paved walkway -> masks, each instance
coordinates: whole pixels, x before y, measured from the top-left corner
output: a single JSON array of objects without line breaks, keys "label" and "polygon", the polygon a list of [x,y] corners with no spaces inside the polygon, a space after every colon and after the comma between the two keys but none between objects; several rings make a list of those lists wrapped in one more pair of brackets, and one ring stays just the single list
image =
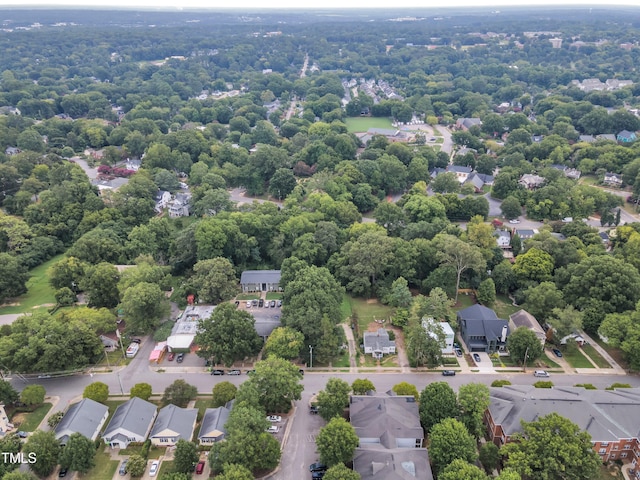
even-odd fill
[{"label": "paved walkway", "polygon": [[356,354],[356,347],[354,335],[352,330],[348,324],[342,323],[341,325],[344,331],[348,346],[349,351],[350,369],[350,373],[357,373]]},{"label": "paved walkway", "polygon": [[[580,332],[581,336],[587,341],[588,341],[590,346],[591,346],[609,363],[616,374],[622,375],[626,374],[625,370],[614,360],[608,352],[604,349],[588,335],[584,332]],[[597,369],[600,371],[597,373],[602,373],[603,370],[609,370],[607,369]]]}]

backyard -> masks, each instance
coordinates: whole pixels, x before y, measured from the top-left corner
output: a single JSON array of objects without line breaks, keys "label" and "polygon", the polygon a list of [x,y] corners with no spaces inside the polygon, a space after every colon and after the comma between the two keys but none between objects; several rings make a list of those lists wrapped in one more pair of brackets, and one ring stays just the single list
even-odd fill
[{"label": "backyard", "polygon": [[77,474],[77,478],[81,480],[111,480],[114,476],[120,462],[116,460],[111,459],[108,447],[104,449],[100,448],[95,455],[95,466],[85,474]]},{"label": "backyard", "polygon": [[44,418],[52,407],[52,403],[44,403],[31,412],[25,412],[15,413],[11,421],[22,431],[28,432],[32,432],[36,430]]},{"label": "backyard", "polygon": [[351,297],[345,294],[341,306],[341,310],[343,319],[352,318],[355,314],[357,317],[357,325],[354,332],[356,337],[361,337],[364,332],[368,330],[369,324],[375,321],[379,322],[381,327],[389,326],[391,318],[394,312],[394,308],[379,303],[376,299],[368,300]]},{"label": "backyard", "polygon": [[379,128],[392,129],[393,127],[389,118],[383,117],[348,117],[345,121],[349,133],[362,132],[367,132],[371,128]]}]

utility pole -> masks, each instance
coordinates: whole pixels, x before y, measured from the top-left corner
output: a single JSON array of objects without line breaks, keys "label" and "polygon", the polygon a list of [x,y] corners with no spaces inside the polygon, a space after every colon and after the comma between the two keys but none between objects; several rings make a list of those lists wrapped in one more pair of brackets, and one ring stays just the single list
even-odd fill
[{"label": "utility pole", "polygon": [[528,356],[528,351],[529,347],[527,347],[525,353],[523,365],[523,372],[526,372],[526,364]]},{"label": "utility pole", "polygon": [[312,345],[309,345],[310,353],[310,364],[309,368],[312,368],[313,366],[313,349]]},{"label": "utility pole", "polygon": [[117,371],[117,377],[118,379],[121,392],[122,395],[124,395],[124,391],[121,379],[119,373],[119,371]]}]

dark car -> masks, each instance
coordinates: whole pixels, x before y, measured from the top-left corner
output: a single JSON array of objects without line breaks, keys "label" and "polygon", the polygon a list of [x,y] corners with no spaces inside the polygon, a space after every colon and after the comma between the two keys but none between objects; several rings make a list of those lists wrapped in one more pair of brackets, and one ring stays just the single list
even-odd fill
[{"label": "dark car", "polygon": [[318,414],[319,412],[319,407],[314,405],[310,407],[310,413],[313,414]]},{"label": "dark car", "polygon": [[298,371],[300,375],[304,376],[304,369],[299,369]]},{"label": "dark car", "polygon": [[119,474],[123,476],[126,475],[127,471],[127,465],[128,461],[126,458],[122,463],[119,470]]},{"label": "dark car", "polygon": [[259,303],[257,299],[253,299],[252,302],[252,306],[258,306],[259,304]]},{"label": "dark car", "polygon": [[453,370],[443,370],[442,373],[443,376],[455,376],[456,372]]},{"label": "dark car", "polygon": [[211,375],[224,375],[224,371],[219,369],[215,369],[211,371]]},{"label": "dark car", "polygon": [[175,353],[171,352],[170,352],[167,357],[168,362],[169,361],[173,361],[175,358]]},{"label": "dark car", "polygon": [[181,353],[177,355],[176,360],[177,363],[182,363],[184,359],[185,355],[184,353]]},{"label": "dark car", "polygon": [[480,354],[474,353],[473,356],[474,361],[478,363],[481,362],[481,359],[479,355]]},{"label": "dark car", "polygon": [[131,341],[133,343],[141,344],[139,343],[141,343],[141,339],[137,338],[133,338]]},{"label": "dark car", "polygon": [[563,356],[562,352],[558,349],[554,349],[552,350],[555,356],[561,358],[559,357],[563,357]]},{"label": "dark car", "polygon": [[270,302],[270,306],[271,308],[275,308],[276,306],[276,302],[275,300],[271,300]]},{"label": "dark car", "polygon": [[230,370],[226,373],[229,375],[240,375],[241,373],[241,371],[237,369],[232,369],[234,370]]},{"label": "dark car", "polygon": [[325,471],[318,471],[316,472],[312,472],[312,476],[311,478],[315,480],[316,479],[322,479],[325,475]]},{"label": "dark car", "polygon": [[309,466],[309,470],[312,472],[322,472],[327,470],[327,466],[324,464],[320,462],[315,462],[317,463],[314,463]]},{"label": "dark car", "polygon": [[59,478],[66,477],[68,470],[67,468],[61,468],[58,475]]},{"label": "dark car", "polygon": [[263,299],[259,299],[258,304],[259,307],[264,307],[264,301]]},{"label": "dark car", "polygon": [[282,300],[278,300],[276,304],[277,307],[282,307]]}]

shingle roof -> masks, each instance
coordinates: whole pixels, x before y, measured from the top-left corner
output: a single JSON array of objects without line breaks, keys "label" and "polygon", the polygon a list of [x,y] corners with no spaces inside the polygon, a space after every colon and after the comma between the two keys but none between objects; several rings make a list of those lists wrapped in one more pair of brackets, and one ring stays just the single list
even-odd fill
[{"label": "shingle roof", "polygon": [[620,439],[640,437],[640,388],[608,390],[586,390],[580,387],[555,387],[551,389],[537,389],[530,385],[525,386],[508,386],[497,388],[491,387],[489,410],[495,424],[501,425],[505,434],[509,436],[522,431],[520,421],[524,420],[530,422],[554,412],[570,420],[589,433],[594,441],[614,441]]},{"label": "shingle roof", "polygon": [[90,439],[94,438],[97,430],[102,427],[101,422],[108,411],[108,407],[93,400],[86,398],[75,404],[71,405],[60,422],[55,429],[56,438],[59,440],[65,440],[72,433],[80,433]]},{"label": "shingle roof", "polygon": [[281,276],[281,270],[247,270],[242,272],[240,282],[241,284],[262,283],[279,283]]},{"label": "shingle roof", "polygon": [[121,428],[141,436],[145,436],[153,419],[154,419],[157,407],[153,404],[137,397],[134,397],[117,408],[103,435],[104,437],[108,437],[118,429]]},{"label": "shingle roof", "polygon": [[206,409],[204,416],[202,420],[200,430],[198,436],[198,440],[207,437],[217,437],[226,435],[225,425],[229,417],[231,406],[231,402],[225,406],[216,408],[210,408]]},{"label": "shingle roof", "polygon": [[380,328],[375,332],[365,332],[363,335],[363,342],[365,347],[373,347],[375,351],[385,347],[395,346],[395,341],[390,341],[388,332],[384,328]]},{"label": "shingle roof", "polygon": [[166,406],[159,411],[155,422],[149,437],[160,436],[175,436],[174,434],[187,441],[191,441],[193,430],[198,413],[197,409],[191,409],[181,408],[171,404]]},{"label": "shingle roof", "polygon": [[372,449],[362,449],[358,448],[356,450],[353,462],[354,468],[360,475],[361,480],[432,480],[433,476],[430,465],[428,453],[426,449],[392,449],[388,450]]},{"label": "shingle roof", "polygon": [[498,318],[495,311],[484,306],[479,304],[476,304],[464,309],[457,312],[458,317],[462,319],[479,320],[497,320]]}]

